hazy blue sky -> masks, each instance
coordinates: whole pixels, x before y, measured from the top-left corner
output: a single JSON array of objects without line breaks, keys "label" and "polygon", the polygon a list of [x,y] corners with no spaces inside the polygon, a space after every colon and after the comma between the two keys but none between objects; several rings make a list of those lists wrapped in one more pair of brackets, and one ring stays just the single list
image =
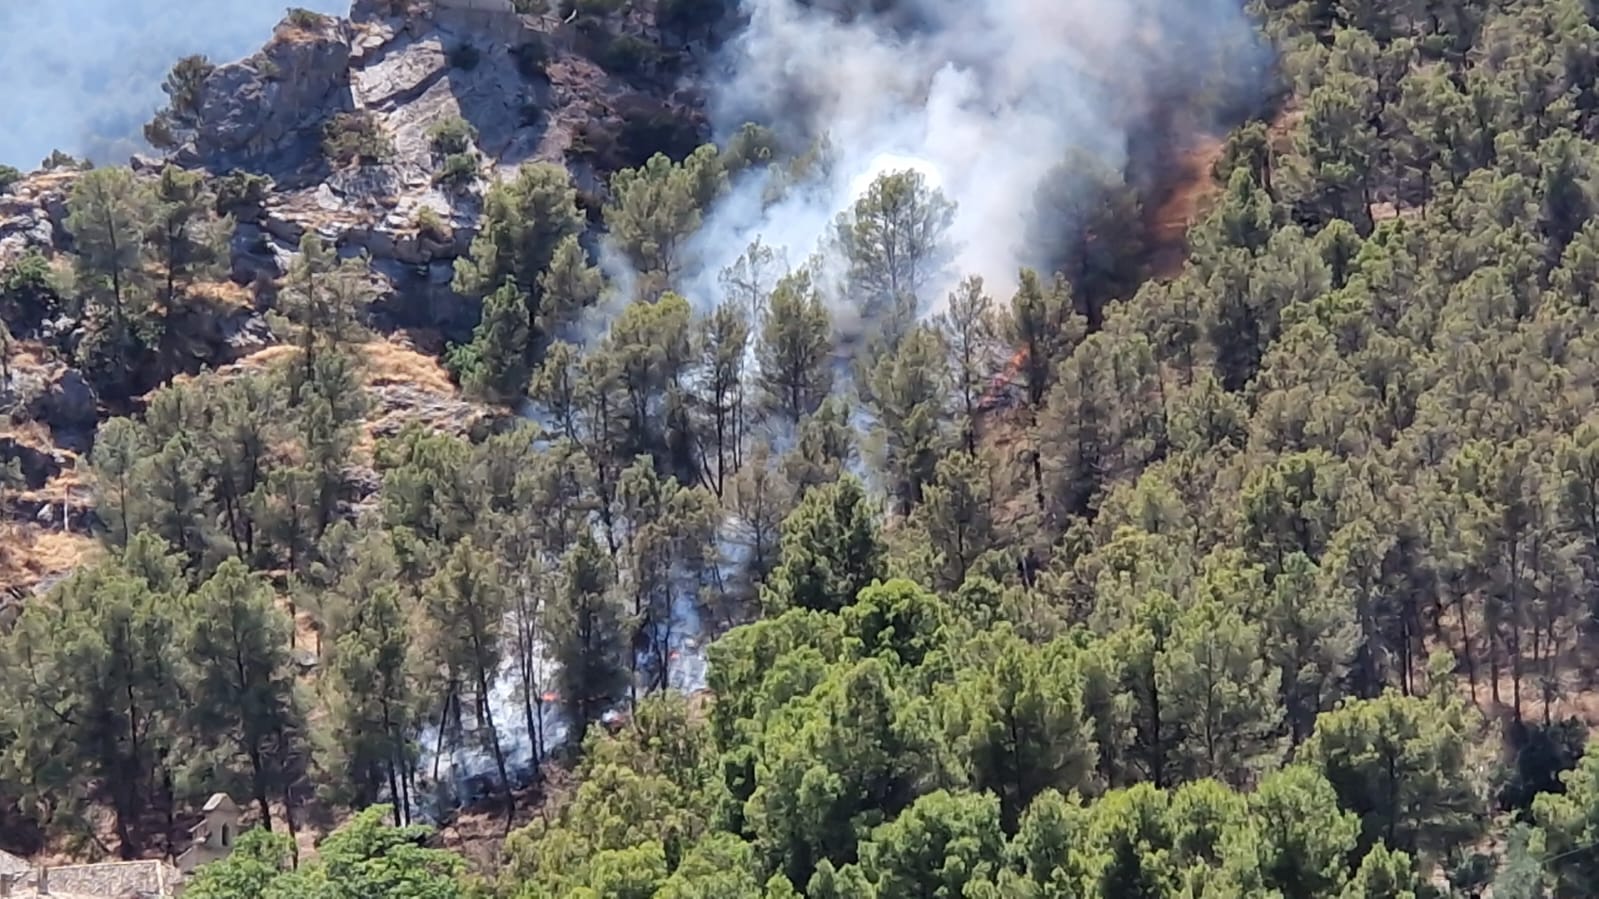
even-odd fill
[{"label": "hazy blue sky", "polygon": [[[243,57],[261,46],[290,5],[279,0],[0,0],[0,162],[31,170],[54,148],[95,156],[99,162],[119,162],[134,149],[143,124],[163,102],[160,83],[176,58],[202,52],[218,63]],[[349,0],[297,0],[296,5],[341,14],[348,10]]]}]

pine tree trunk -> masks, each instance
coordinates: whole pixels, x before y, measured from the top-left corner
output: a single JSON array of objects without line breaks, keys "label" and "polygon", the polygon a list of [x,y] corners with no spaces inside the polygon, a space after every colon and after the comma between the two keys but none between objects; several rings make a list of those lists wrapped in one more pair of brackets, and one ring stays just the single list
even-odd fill
[{"label": "pine tree trunk", "polygon": [[489,695],[489,688],[486,672],[482,666],[477,667],[477,678],[481,697],[480,704],[483,721],[489,733],[489,739],[505,800],[507,830],[514,820],[515,804],[503,750],[493,718]]},{"label": "pine tree trunk", "polygon": [[252,771],[252,789],[261,817],[262,827],[267,830],[272,830],[272,819],[265,781],[265,772],[259,745],[252,741],[246,748]]},{"label": "pine tree trunk", "polygon": [[1478,681],[1467,616],[1465,591],[1456,591],[1455,604],[1461,632],[1463,659],[1466,666],[1472,699],[1474,705],[1478,700]]}]

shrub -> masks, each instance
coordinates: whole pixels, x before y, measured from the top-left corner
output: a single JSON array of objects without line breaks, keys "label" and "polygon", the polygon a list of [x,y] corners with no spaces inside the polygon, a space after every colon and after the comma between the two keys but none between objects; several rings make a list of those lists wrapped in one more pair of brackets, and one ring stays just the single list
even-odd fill
[{"label": "shrub", "polygon": [[414,222],[418,234],[441,242],[449,240],[452,235],[451,229],[436,210],[430,207],[422,206],[417,211]]},{"label": "shrub", "polygon": [[170,116],[159,114],[143,126],[143,136],[150,145],[158,149],[168,150],[177,146],[178,140],[173,130]]},{"label": "shrub", "polygon": [[302,8],[292,8],[288,11],[286,20],[290,25],[297,28],[310,30],[320,28],[326,20],[322,14]]},{"label": "shrub", "polygon": [[61,312],[64,304],[55,274],[47,258],[36,249],[30,249],[27,253],[0,272],[0,319],[11,323],[17,334],[35,331],[46,319],[52,319]]},{"label": "shrub", "polygon": [[380,162],[392,156],[394,147],[388,136],[384,134],[376,118],[369,113],[341,113],[328,123],[324,131],[324,152],[329,161],[335,164],[347,164],[353,161],[368,164]]},{"label": "shrub", "polygon": [[769,128],[753,123],[746,123],[730,138],[722,155],[724,164],[730,171],[735,172],[757,165],[769,165],[779,154],[778,136]]},{"label": "shrub", "polygon": [[548,0],[513,0],[513,7],[519,15],[543,15],[549,12],[550,8]]},{"label": "shrub", "polygon": [[262,175],[237,170],[217,180],[215,208],[218,215],[228,215],[242,208],[253,208],[263,206],[270,186],[270,179]]},{"label": "shrub", "polygon": [[623,119],[621,127],[616,136],[616,151],[620,166],[630,168],[642,165],[658,151],[673,159],[683,159],[701,145],[700,134],[693,119],[665,106],[623,104],[619,111]]},{"label": "shrub", "polygon": [[42,162],[41,168],[48,170],[61,169],[67,169],[88,170],[92,168],[92,164],[88,161],[79,159],[58,149],[54,149]]},{"label": "shrub", "polygon": [[549,60],[549,52],[542,40],[534,39],[518,45],[512,50],[517,69],[522,76],[529,80],[537,80],[544,77]]},{"label": "shrub", "polygon": [[466,71],[470,71],[476,68],[481,61],[481,52],[473,45],[466,42],[452,49],[449,55],[449,61],[452,67]]},{"label": "shrub", "polygon": [[1534,797],[1542,793],[1564,793],[1565,786],[1560,777],[1563,772],[1575,768],[1583,757],[1587,744],[1587,730],[1578,719],[1570,718],[1544,727],[1537,724],[1516,723],[1509,729],[1509,742],[1515,750],[1515,758],[1497,772],[1495,779],[1499,782],[1498,799],[1499,807],[1506,811],[1519,812],[1531,808]]},{"label": "shrub", "polygon": [[23,173],[19,170],[11,166],[0,164],[0,193],[5,192],[23,177]]},{"label": "shrub", "polygon": [[432,149],[437,154],[445,157],[468,152],[478,135],[475,127],[459,116],[452,116],[436,123],[429,128],[428,135]]},{"label": "shrub", "polygon": [[660,61],[661,53],[658,47],[648,41],[632,35],[620,35],[610,41],[603,51],[601,59],[602,65],[610,71],[625,75],[633,75],[642,74]]},{"label": "shrub", "polygon": [[446,157],[442,167],[435,177],[436,182],[457,189],[465,188],[474,182],[479,174],[477,160],[469,153],[456,153]]}]

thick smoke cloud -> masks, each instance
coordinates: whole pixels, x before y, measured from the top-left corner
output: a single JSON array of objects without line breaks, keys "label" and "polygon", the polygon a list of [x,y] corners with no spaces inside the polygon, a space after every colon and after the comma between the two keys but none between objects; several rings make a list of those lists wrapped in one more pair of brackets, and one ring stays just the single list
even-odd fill
[{"label": "thick smoke cloud", "polygon": [[[120,162],[141,147],[141,128],[165,100],[159,86],[173,63],[183,56],[202,52],[218,63],[243,57],[259,48],[288,10],[283,0],[0,0],[0,163],[31,170],[55,148],[102,162]],[[296,5],[323,12],[345,14],[350,0],[296,0]]]},{"label": "thick smoke cloud", "polygon": [[1267,58],[1237,0],[909,0],[875,4],[878,12],[856,11],[842,5],[860,0],[742,0],[748,23],[724,54],[725,69],[713,89],[713,116],[724,134],[749,120],[769,125],[792,142],[828,138],[835,165],[775,206],[764,202],[765,184],[746,184],[709,216],[696,245],[705,268],[695,292],[714,283],[714,275],[759,235],[768,244],[786,248],[789,262],[801,262],[816,249],[837,213],[849,206],[876,174],[915,167],[960,207],[951,235],[956,247],[955,272],[980,274],[1002,284],[1012,280],[1019,266],[1037,264],[1027,245],[1036,189],[1050,171],[1077,152],[1113,172],[1124,172],[1145,128],[1157,117],[1197,116],[1182,127],[1209,125],[1203,118],[1252,90]]}]

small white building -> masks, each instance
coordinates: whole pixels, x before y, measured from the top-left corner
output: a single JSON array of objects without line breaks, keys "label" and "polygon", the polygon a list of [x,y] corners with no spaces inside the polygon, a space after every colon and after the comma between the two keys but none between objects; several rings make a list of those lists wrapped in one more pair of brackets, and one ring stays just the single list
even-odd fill
[{"label": "small white building", "polygon": [[243,812],[227,794],[219,792],[211,796],[202,809],[202,820],[190,829],[191,846],[177,857],[177,868],[185,875],[193,872],[197,867],[230,855],[239,831],[239,822]]},{"label": "small white building", "polygon": [[241,810],[225,793],[215,793],[202,808],[202,820],[191,829],[192,844],[177,859],[176,866],[161,860],[142,860],[56,866],[35,865],[0,851],[0,899],[170,899],[180,894],[185,877],[199,866],[226,856],[231,852],[239,831]]}]

